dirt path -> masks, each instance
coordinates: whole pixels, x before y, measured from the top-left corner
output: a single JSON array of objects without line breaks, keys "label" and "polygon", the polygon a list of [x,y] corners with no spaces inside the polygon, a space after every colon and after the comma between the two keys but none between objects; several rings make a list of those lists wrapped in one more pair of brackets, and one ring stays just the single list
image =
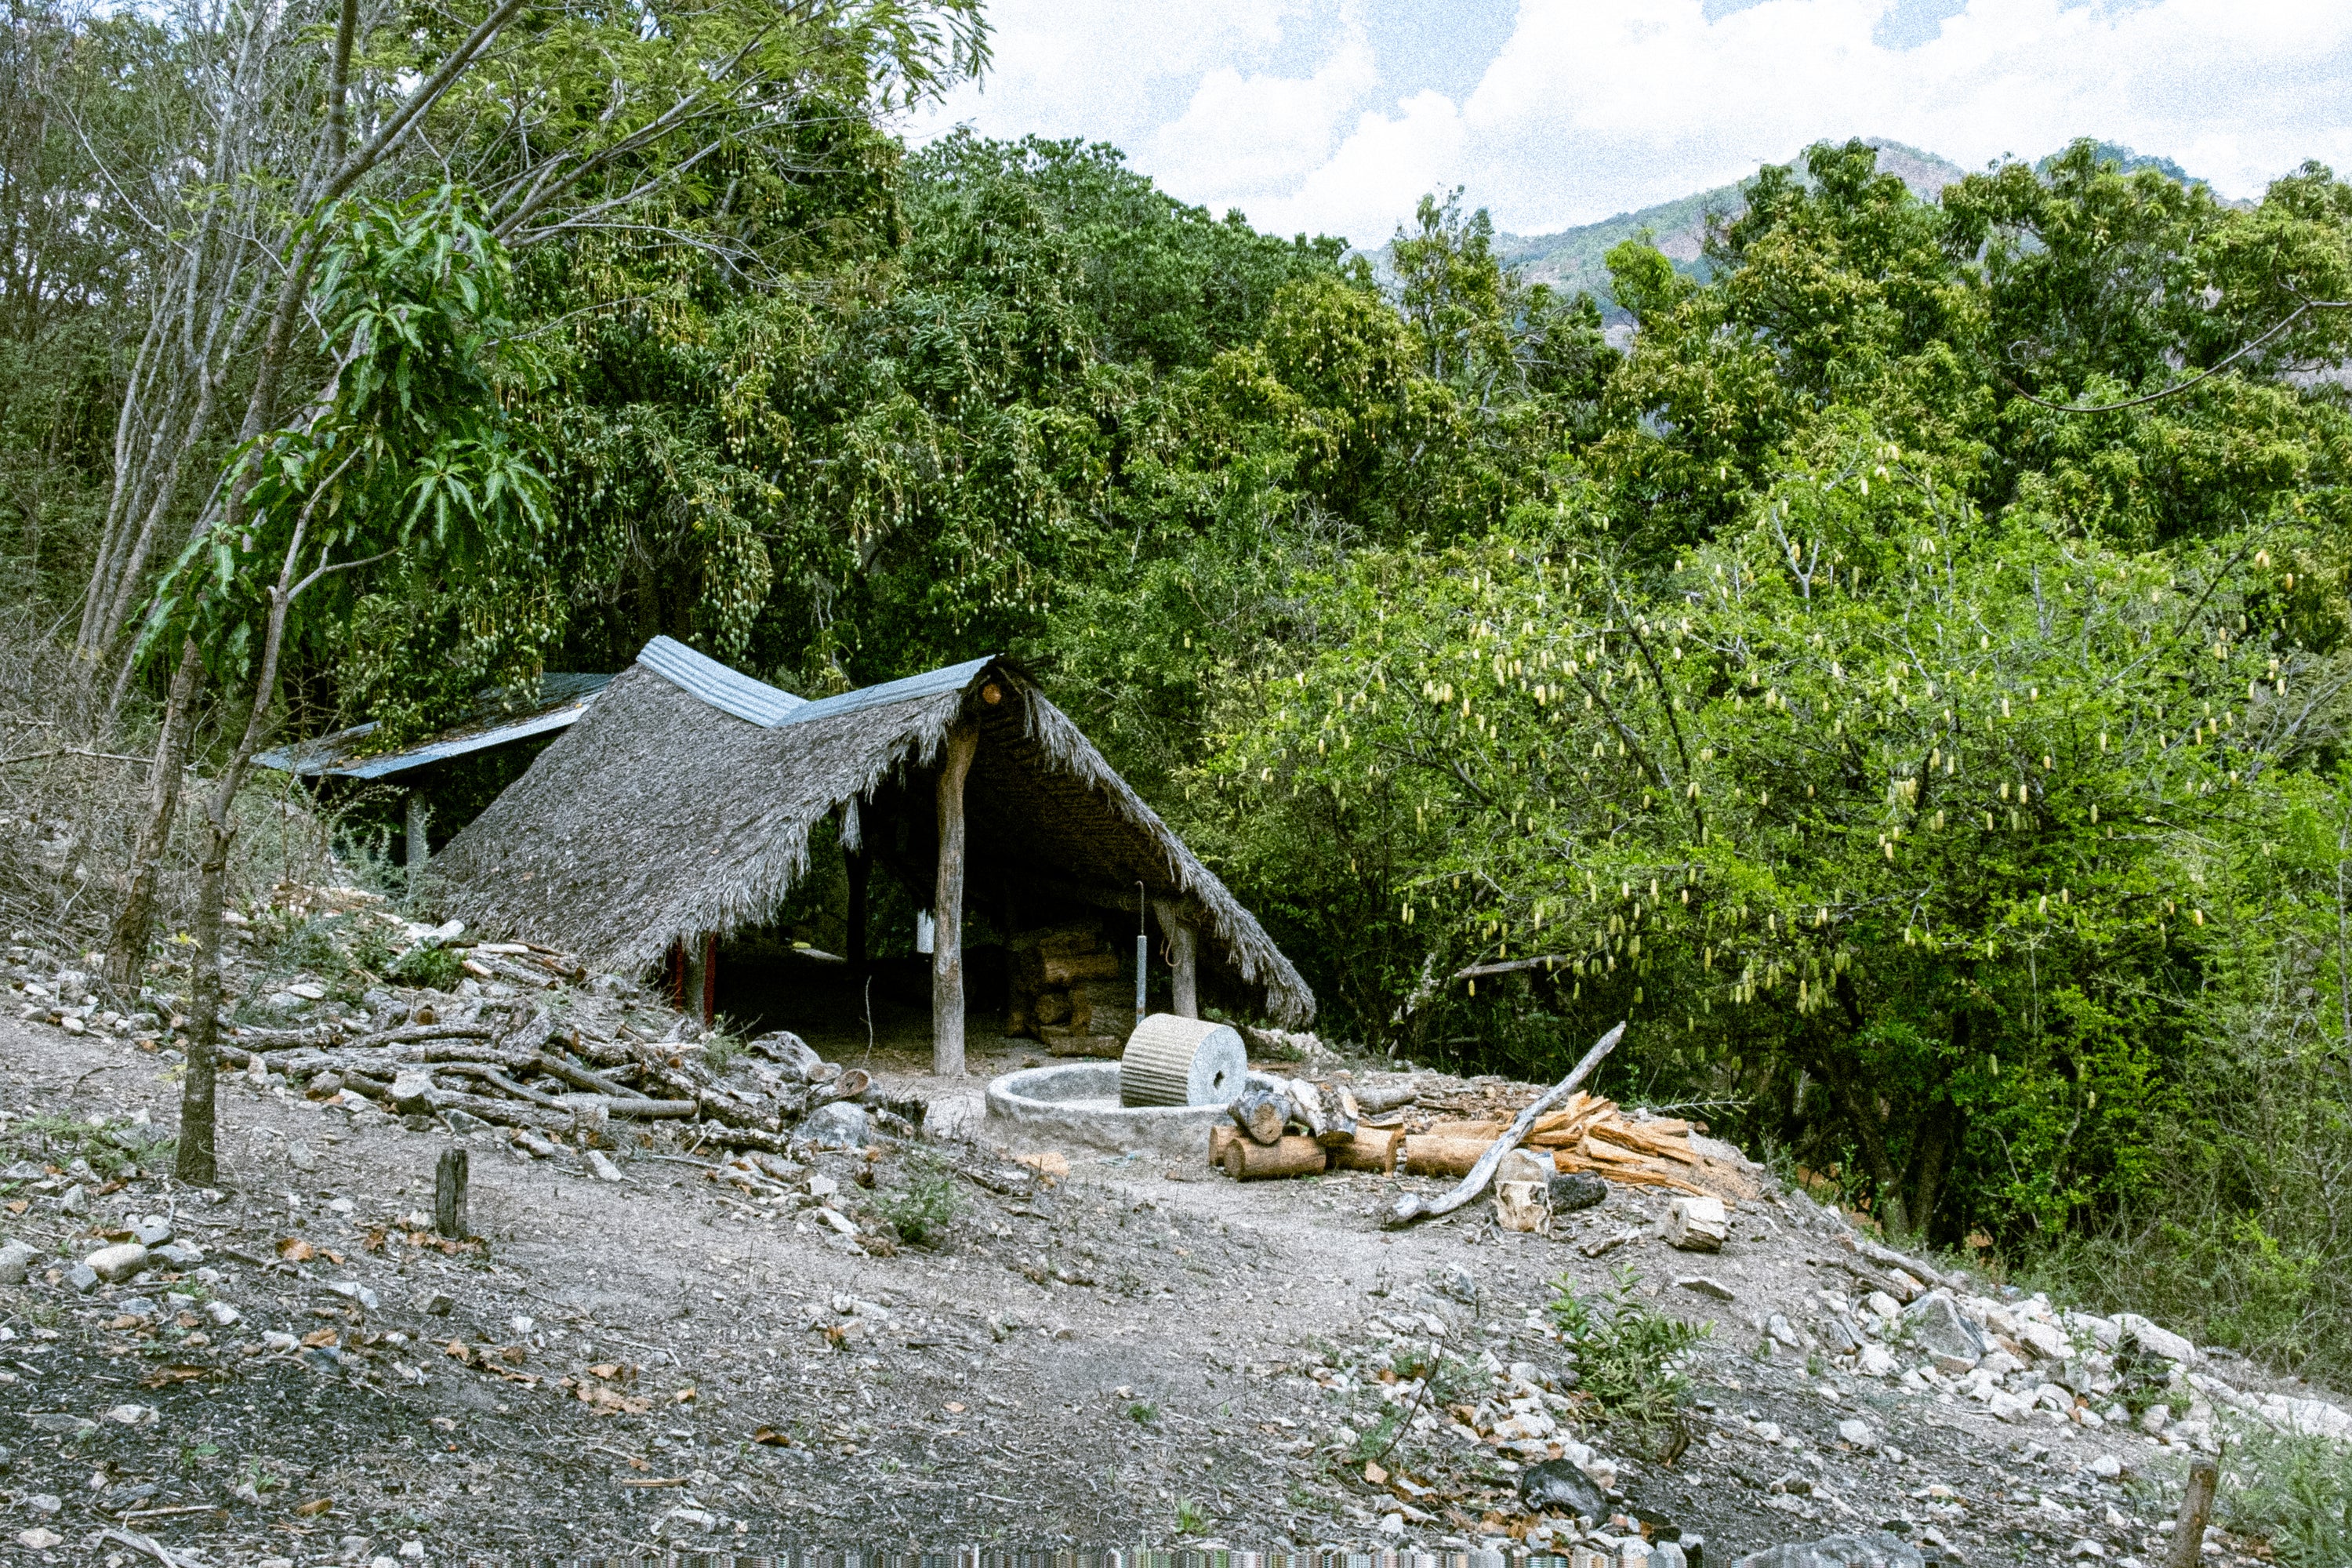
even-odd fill
[{"label": "dirt path", "polygon": [[[1593,1260],[1574,1244],[1654,1219],[1656,1205],[1621,1191],[1556,1240],[1500,1233],[1478,1217],[1387,1235],[1375,1223],[1397,1184],[1362,1175],[1238,1186],[1201,1171],[1080,1154],[1066,1180],[1036,1186],[985,1143],[942,1142],[950,1161],[1010,1191],[950,1175],[960,1209],[940,1245],[877,1258],[826,1225],[811,1197],[762,1205],[712,1182],[698,1153],[631,1142],[614,1152],[622,1180],[600,1181],[569,1155],[535,1161],[486,1131],[471,1142],[473,1248],[446,1253],[403,1218],[431,1207],[433,1169],[450,1135],[327,1110],[232,1079],[224,1097],[224,1188],[216,1201],[146,1176],[58,1213],[64,1176],[16,1181],[5,1234],[43,1252],[25,1287],[1,1289],[5,1529],[55,1533],[45,1561],[97,1561],[110,1525],[204,1551],[205,1563],[367,1561],[415,1542],[429,1562],[670,1549],[1060,1547],[1210,1538],[1256,1546],[1355,1542],[1463,1548],[1527,1531],[1511,1458],[1430,1416],[1389,1456],[1429,1489],[1416,1507],[1364,1483],[1349,1438],[1373,1428],[1410,1346],[1444,1348],[1504,1396],[1514,1363],[1549,1378],[1564,1366],[1540,1311],[1556,1276],[1591,1291],[1628,1263],[1643,1300],[1718,1324],[1700,1358],[1696,1442],[1675,1467],[1616,1458],[1618,1484],[1650,1517],[1742,1550],[1866,1521],[2038,1557],[2084,1535],[2138,1549],[2130,1498],[2081,1468],[2102,1448],[2063,1426],[2019,1434],[1959,1404],[1899,1398],[1882,1384],[1752,1355],[1764,1311],[1800,1313],[1822,1243],[1797,1209],[1763,1202],[1706,1270],[1735,1296],[1727,1305],[1674,1289],[1692,1260],[1645,1239]],[[170,1124],[175,1090],[159,1057],[0,1021],[0,1109]],[[123,1218],[153,1214],[205,1253],[204,1263],[78,1294],[63,1271]],[[903,1160],[819,1155],[800,1180],[837,1183],[846,1209],[912,1179]],[[1860,1414],[1906,1457],[1840,1442],[1836,1425]],[[977,1103],[975,1080],[935,1115],[950,1126]],[[1772,1489],[1784,1470],[1820,1481],[1815,1490]],[[2146,1468],[2145,1439],[2111,1441]],[[36,1137],[15,1121],[13,1161]]]}]

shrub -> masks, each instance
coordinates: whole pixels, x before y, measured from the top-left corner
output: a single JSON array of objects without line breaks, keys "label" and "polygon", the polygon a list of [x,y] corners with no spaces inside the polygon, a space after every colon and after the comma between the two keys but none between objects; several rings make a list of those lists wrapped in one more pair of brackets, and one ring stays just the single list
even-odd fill
[{"label": "shrub", "polygon": [[1565,1277],[1556,1281],[1551,1314],[1577,1359],[1578,1388],[1606,1418],[1646,1426],[1672,1422],[1689,1397],[1690,1385],[1682,1363],[1687,1352],[1709,1334],[1709,1327],[1684,1321],[1657,1311],[1634,1298],[1639,1275],[1627,1267],[1619,1271],[1614,1291],[1580,1296]]},{"label": "shrub", "polygon": [[403,984],[446,991],[455,989],[462,974],[461,962],[452,950],[436,946],[412,949],[394,959],[386,972],[386,978]]},{"label": "shrub", "polygon": [[902,1163],[902,1184],[877,1193],[874,1206],[893,1226],[901,1241],[919,1247],[938,1238],[954,1218],[958,1206],[954,1171],[946,1160],[928,1150],[910,1150]]},{"label": "shrub", "polygon": [[2332,1568],[2352,1561],[2352,1451],[2316,1436],[2290,1436],[2255,1430],[2234,1444],[2226,1469],[2219,1515],[2231,1533],[2267,1541],[2274,1560],[2292,1568]]}]

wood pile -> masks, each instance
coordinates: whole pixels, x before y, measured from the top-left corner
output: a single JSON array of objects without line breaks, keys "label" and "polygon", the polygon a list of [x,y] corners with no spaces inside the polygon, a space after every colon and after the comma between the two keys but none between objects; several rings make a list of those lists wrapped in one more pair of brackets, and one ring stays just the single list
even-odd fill
[{"label": "wood pile", "polygon": [[1135,1023],[1131,978],[1122,980],[1121,954],[1095,922],[1080,922],[1016,933],[1009,942],[1008,1008],[1005,1035],[1037,1038],[1054,1055],[1118,1058]]},{"label": "wood pile", "polygon": [[[1579,1092],[1537,1121],[1524,1146],[1550,1155],[1558,1172],[1588,1172],[1625,1184],[1659,1187],[1699,1196],[1709,1190],[1696,1183],[1702,1158],[1690,1143],[1692,1126],[1687,1121],[1663,1118],[1638,1120],[1626,1116],[1615,1101]],[[1404,1161],[1408,1173],[1460,1176],[1505,1131],[1507,1121],[1439,1121],[1405,1140]]]},{"label": "wood pile", "polygon": [[[693,1134],[706,1144],[782,1153],[798,1122],[830,1103],[867,1094],[867,1074],[823,1061],[799,1037],[780,1030],[742,1043],[740,1052],[711,1051],[685,1018],[674,1019],[665,1036],[611,1018],[601,1034],[578,1023],[595,1010],[554,1005],[538,994],[588,981],[588,971],[572,956],[523,942],[446,943],[466,975],[508,993],[504,999],[477,1000],[426,989],[411,990],[389,1016],[339,1017],[299,1029],[239,1028],[218,1044],[223,1066],[264,1078],[274,1073],[302,1086],[310,1100],[341,1100],[405,1117],[460,1112],[510,1129],[525,1142],[544,1134],[599,1145],[613,1121],[677,1121],[696,1123]],[[894,1130],[913,1131],[902,1119],[869,1111]]]},{"label": "wood pile", "polygon": [[[1211,1130],[1210,1164],[1240,1180],[1350,1169],[1386,1173],[1459,1177],[1466,1174],[1533,1096],[1531,1087],[1497,1080],[1430,1080],[1421,1085],[1317,1085],[1292,1079],[1286,1094],[1246,1093],[1233,1107],[1233,1123]],[[1728,1163],[1705,1155],[1691,1141],[1705,1124],[1626,1110],[1612,1100],[1579,1090],[1536,1121],[1523,1146],[1559,1173],[1588,1173],[1615,1183],[1695,1195],[1751,1197],[1749,1186]],[[1345,1138],[1319,1138],[1301,1110],[1309,1096],[1325,1117],[1341,1110],[1347,1117]]]}]

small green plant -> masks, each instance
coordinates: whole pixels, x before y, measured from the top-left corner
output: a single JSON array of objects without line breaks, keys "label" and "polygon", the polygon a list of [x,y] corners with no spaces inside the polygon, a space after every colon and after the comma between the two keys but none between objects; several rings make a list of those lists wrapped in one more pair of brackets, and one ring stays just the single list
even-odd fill
[{"label": "small green plant", "polygon": [[2117,1381],[2116,1395],[2135,1420],[2153,1406],[2168,1404],[2172,1396],[2165,1359],[2144,1349],[2137,1336],[2127,1332],[2122,1336],[2115,1356],[2115,1371]]},{"label": "small green plant", "polygon": [[1177,1529],[1181,1534],[1200,1535],[1207,1533],[1209,1526],[1208,1516],[1202,1505],[1195,1500],[1181,1499],[1176,1505]]},{"label": "small green plant", "polygon": [[2352,1561],[2352,1454],[2322,1437],[2246,1432],[2232,1447],[2221,1501],[2221,1517],[2232,1534],[2267,1541],[2274,1560],[2289,1568],[2330,1568]]},{"label": "small green plant", "polygon": [[1690,1385],[1683,1363],[1687,1352],[1708,1335],[1708,1326],[1689,1323],[1653,1310],[1635,1298],[1639,1277],[1631,1267],[1620,1269],[1613,1292],[1580,1295],[1565,1277],[1556,1281],[1551,1312],[1567,1345],[1576,1353],[1580,1391],[1608,1418],[1645,1426],[1672,1423],[1690,1396]]},{"label": "small green plant", "polygon": [[706,1065],[714,1075],[724,1077],[746,1053],[748,1047],[744,1037],[732,1030],[723,1022],[700,1041],[701,1055]]},{"label": "small green plant", "polygon": [[901,1242],[920,1247],[939,1238],[955,1217],[958,1206],[955,1171],[946,1160],[929,1150],[913,1149],[908,1152],[901,1165],[901,1184],[877,1193],[874,1207],[894,1226]]},{"label": "small green plant", "polygon": [[1144,1402],[1135,1402],[1129,1405],[1126,1413],[1130,1420],[1140,1426],[1148,1426],[1158,1418],[1159,1409],[1156,1405]]},{"label": "small green plant", "polygon": [[401,984],[446,991],[454,990],[462,976],[462,963],[454,952],[443,946],[414,948],[397,956],[385,972],[386,978]]}]

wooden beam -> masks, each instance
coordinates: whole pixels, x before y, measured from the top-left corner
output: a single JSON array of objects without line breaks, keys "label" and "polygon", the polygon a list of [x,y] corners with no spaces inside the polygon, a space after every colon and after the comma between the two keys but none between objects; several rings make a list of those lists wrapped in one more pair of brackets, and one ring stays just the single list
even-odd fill
[{"label": "wooden beam", "polygon": [[979,742],[976,728],[960,723],[945,736],[938,787],[939,847],[934,910],[935,928],[933,952],[934,1075],[961,1077],[965,1070],[965,997],[961,941],[967,842],[963,788]]},{"label": "wooden beam", "polygon": [[421,791],[410,790],[405,794],[405,865],[412,876],[425,868],[429,857],[428,810],[426,800]]}]

